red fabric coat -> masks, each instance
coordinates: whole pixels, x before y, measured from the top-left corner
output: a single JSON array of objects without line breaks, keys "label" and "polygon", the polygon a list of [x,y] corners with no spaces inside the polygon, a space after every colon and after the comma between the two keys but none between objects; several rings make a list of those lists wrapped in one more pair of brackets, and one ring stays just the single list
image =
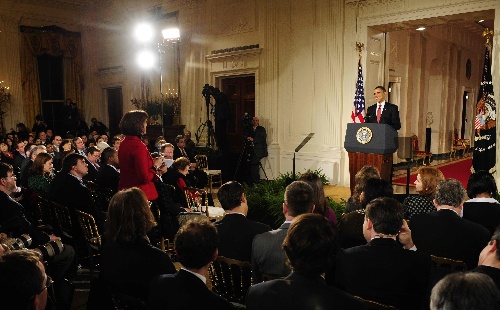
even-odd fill
[{"label": "red fabric coat", "polygon": [[137,187],[144,191],[149,201],[155,200],[159,197],[153,182],[155,180],[156,176],[153,166],[154,164],[153,160],[145,144],[137,136],[126,136],[120,144],[120,147],[118,153],[120,169],[120,175],[119,190],[133,187]]}]

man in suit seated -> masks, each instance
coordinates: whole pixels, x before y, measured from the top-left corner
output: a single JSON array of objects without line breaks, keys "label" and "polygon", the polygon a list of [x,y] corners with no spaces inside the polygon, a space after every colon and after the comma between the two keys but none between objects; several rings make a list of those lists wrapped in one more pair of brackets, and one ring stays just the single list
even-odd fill
[{"label": "man in suit seated", "polygon": [[286,187],[284,198],[283,211],[285,217],[285,221],[278,229],[263,233],[255,236],[252,246],[252,256],[251,260],[252,266],[252,272],[254,279],[254,283],[262,282],[262,273],[274,276],[285,277],[290,273],[290,269],[286,262],[286,258],[285,253],[282,248],[282,243],[285,238],[289,227],[295,217],[301,214],[313,212],[314,208],[313,199],[314,193],[312,187],[308,184],[302,181],[295,181]]},{"label": "man in suit seated", "polygon": [[[9,196],[17,189],[15,176],[11,165],[4,163],[0,163],[0,233],[6,233],[10,237],[17,238],[23,234],[27,234],[33,239],[30,248],[33,249],[44,245],[50,241],[60,240],[60,237],[53,235],[48,235],[37,227],[35,222],[25,211],[24,207]],[[62,252],[48,259],[48,272],[57,283],[55,287],[57,296],[63,294],[60,289],[64,278],[70,277],[74,274],[75,260],[75,251],[71,246],[65,244]],[[2,294],[6,292],[2,291]],[[61,296],[62,299],[66,299]]]},{"label": "man in suit seated", "polygon": [[[376,198],[367,205],[365,220],[363,224],[363,232],[368,244],[346,249],[339,253],[334,278],[334,282],[337,287],[353,295],[396,307],[400,309],[421,309],[426,302],[431,265],[430,256],[410,250],[413,246],[410,232],[406,223],[403,219],[404,215],[403,207],[393,198]],[[399,245],[396,240],[398,236],[403,246]]]},{"label": "man in suit seated", "polygon": [[492,278],[492,279],[500,290],[500,227],[498,227],[492,237],[489,243],[485,247],[482,251],[479,256],[479,266],[471,271],[475,272],[484,273]]},{"label": "man in suit seated", "polygon": [[217,230],[214,225],[207,220],[192,220],[181,227],[176,236],[174,243],[175,250],[179,261],[183,267],[175,274],[169,274],[161,275],[153,279],[151,283],[147,308],[150,309],[216,309],[220,310],[229,309],[234,309],[233,305],[220,296],[212,292],[206,285],[206,280],[208,276],[208,269],[210,265],[217,257],[217,251],[218,241]]},{"label": "man in suit seated", "polygon": [[479,254],[487,243],[490,241],[490,233],[486,228],[479,224],[468,221],[461,217],[464,200],[466,193],[461,183],[454,179],[447,179],[437,184],[434,202],[437,210],[431,213],[415,215],[410,222],[413,240],[419,251],[433,255],[462,261],[471,269],[477,266]]},{"label": "man in suit seated", "polygon": [[252,244],[255,235],[263,233],[271,230],[270,226],[247,219],[248,205],[242,184],[235,181],[231,181],[222,185],[218,191],[217,195],[222,207],[226,213],[225,217],[221,220],[215,223],[219,234],[219,255],[243,261],[250,261],[251,256]]},{"label": "man in suit seated", "polygon": [[385,101],[385,98],[387,94],[385,87],[381,86],[377,86],[374,90],[374,98],[376,103],[367,108],[367,113],[365,119],[365,123],[374,123],[387,124],[391,126],[394,130],[399,130],[401,127],[400,117],[399,114],[398,107],[395,105]]},{"label": "man in suit seated", "polygon": [[108,147],[102,151],[101,158],[101,163],[104,163],[99,170],[99,173],[97,179],[97,184],[104,188],[108,188],[112,190],[113,194],[117,192],[119,183],[120,174],[118,170],[119,164],[118,151],[112,147]]},{"label": "man in suit seated", "polygon": [[53,182],[50,193],[51,200],[69,208],[71,213],[73,208],[89,214],[93,216],[100,231],[103,233],[104,229],[105,213],[98,209],[98,207],[93,202],[90,191],[84,183],[83,178],[88,172],[88,165],[84,156],[74,153],[64,157],[63,166],[60,172],[58,173]]},{"label": "man in suit seated", "polygon": [[286,278],[259,283],[249,288],[246,300],[246,306],[248,310],[311,309],[365,309],[365,305],[352,296],[342,291],[327,285],[323,274],[333,266],[334,255],[337,251],[337,244],[334,232],[328,222],[322,215],[310,213],[300,215],[291,223],[283,244],[283,248],[292,267],[293,272]]},{"label": "man in suit seated", "polygon": [[88,167],[88,173],[82,178],[86,181],[89,181],[96,182],[98,177],[98,175],[100,168],[99,161],[101,156],[101,152],[100,151],[97,147],[93,146],[87,148],[86,153],[87,156],[86,159]]}]

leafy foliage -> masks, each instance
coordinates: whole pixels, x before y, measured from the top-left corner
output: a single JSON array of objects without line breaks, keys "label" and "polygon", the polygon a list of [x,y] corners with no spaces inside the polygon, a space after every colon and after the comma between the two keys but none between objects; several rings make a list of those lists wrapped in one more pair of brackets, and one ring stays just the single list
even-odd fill
[{"label": "leafy foliage", "polygon": [[[246,195],[249,207],[248,218],[256,221],[270,225],[274,229],[278,228],[285,220],[282,207],[283,205],[285,188],[288,182],[293,179],[293,174],[289,172],[285,174],[282,174],[274,180],[265,181],[252,185],[245,185],[245,195]],[[339,204],[328,197],[329,207],[333,209],[338,219],[344,213],[346,201],[342,200]],[[320,169],[312,171],[310,170],[306,171],[318,175],[321,179],[324,185],[329,184],[325,174]],[[300,173],[296,173],[296,179],[300,178]]]}]

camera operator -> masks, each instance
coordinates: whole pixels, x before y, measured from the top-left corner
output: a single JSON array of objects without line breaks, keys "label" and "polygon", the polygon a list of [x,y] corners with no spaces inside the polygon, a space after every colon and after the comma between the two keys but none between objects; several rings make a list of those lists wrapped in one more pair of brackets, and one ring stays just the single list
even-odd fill
[{"label": "camera operator", "polygon": [[250,152],[250,161],[251,169],[250,167],[251,179],[251,183],[256,183],[260,181],[259,169],[260,163],[260,159],[268,156],[267,145],[267,136],[265,128],[259,125],[259,118],[254,116],[252,120],[252,126],[248,136],[247,135],[247,140],[251,142],[251,146],[254,150]]},{"label": "camera operator", "polygon": [[[48,235],[42,231],[35,225],[33,220],[28,219],[23,206],[9,196],[17,189],[16,184],[16,177],[13,172],[13,167],[5,163],[0,163],[0,232],[6,233],[11,237],[18,237],[23,234],[27,234],[33,239],[30,248],[36,248],[44,245],[50,241],[61,239],[54,235]],[[48,272],[55,281],[56,296],[57,296],[65,277],[67,278],[74,273],[75,261],[75,251],[70,245],[64,245],[64,250],[60,253],[48,259]],[[64,300],[64,296],[61,296],[60,301]]]}]

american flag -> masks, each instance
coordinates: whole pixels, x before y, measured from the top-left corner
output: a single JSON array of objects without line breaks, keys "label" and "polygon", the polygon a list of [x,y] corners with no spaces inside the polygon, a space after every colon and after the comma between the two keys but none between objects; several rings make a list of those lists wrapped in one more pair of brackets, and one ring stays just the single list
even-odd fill
[{"label": "american flag", "polygon": [[354,101],[354,107],[351,116],[353,123],[365,123],[364,115],[365,117],[365,106],[364,89],[364,85],[362,71],[361,60],[358,60],[358,77],[356,85],[356,91]]},{"label": "american flag", "polygon": [[482,126],[481,119],[480,121],[479,116],[476,116],[475,121],[475,129],[480,129]]}]

